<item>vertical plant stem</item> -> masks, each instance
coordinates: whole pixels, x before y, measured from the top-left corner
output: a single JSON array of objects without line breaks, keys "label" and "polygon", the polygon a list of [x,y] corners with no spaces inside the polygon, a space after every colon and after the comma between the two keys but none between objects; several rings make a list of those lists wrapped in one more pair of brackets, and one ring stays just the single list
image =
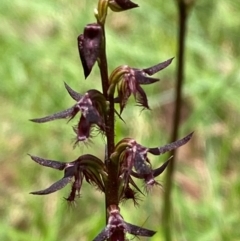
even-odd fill
[{"label": "vertical plant stem", "polygon": [[[188,11],[188,7],[186,1],[182,0],[177,0],[178,15],[178,19],[179,24],[178,29],[179,29],[178,36],[178,45],[177,68],[176,80],[175,97],[174,111],[173,122],[173,128],[171,138],[171,142],[176,141],[178,136],[180,119],[181,115],[182,97],[182,90],[184,82],[184,68],[185,60],[184,62],[185,52],[185,46],[187,23]],[[166,179],[164,200],[163,217],[164,231],[165,241],[172,241],[172,228],[171,230],[172,222],[172,209],[171,196],[173,185],[173,179],[175,168],[175,158],[176,150],[173,150],[171,154],[173,157],[169,165],[167,170]]]},{"label": "vertical plant stem", "polygon": [[108,66],[106,54],[106,41],[105,30],[104,25],[102,25],[103,37],[102,41],[102,45],[99,58],[99,67],[101,76],[102,86],[103,93],[105,97],[109,102],[109,111],[108,116],[104,119],[106,119],[106,126],[107,146],[107,158],[109,161],[110,156],[114,150],[114,145],[115,147],[114,140],[114,103],[113,96],[108,96],[107,92],[109,87],[108,70]]},{"label": "vertical plant stem", "polygon": [[[118,206],[119,202],[118,197],[118,168],[115,163],[110,161],[110,155],[113,153],[115,144],[114,141],[114,132],[115,128],[114,123],[115,125],[114,116],[114,96],[107,94],[109,86],[108,71],[108,67],[106,53],[106,40],[104,24],[102,24],[103,37],[101,50],[99,58],[99,67],[101,76],[102,86],[103,93],[105,97],[109,102],[109,110],[108,114],[105,119],[106,121],[106,128],[107,148],[106,165],[108,172],[108,178],[107,182],[105,186],[105,199],[106,221],[106,225],[108,221],[108,213],[107,211],[110,205],[114,205]],[[119,232],[111,237],[110,240],[114,241],[117,240],[124,240],[124,236],[125,236],[123,231]],[[118,237],[118,239],[114,237]]]},{"label": "vertical plant stem", "polygon": [[101,24],[102,31],[103,33],[102,40],[101,49],[98,63],[100,71],[102,87],[102,90],[105,97],[106,98],[108,97],[107,92],[109,83],[108,85],[108,66],[106,54],[106,43],[105,28],[104,24],[99,23]]}]

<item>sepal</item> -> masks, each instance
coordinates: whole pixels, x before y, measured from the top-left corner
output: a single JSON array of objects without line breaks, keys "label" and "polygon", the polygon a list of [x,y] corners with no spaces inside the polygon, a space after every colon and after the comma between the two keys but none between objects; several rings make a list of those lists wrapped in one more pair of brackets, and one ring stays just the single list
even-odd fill
[{"label": "sepal", "polygon": [[138,7],[138,5],[134,3],[129,0],[110,0],[109,2],[109,6],[112,11],[117,12],[123,11]]},{"label": "sepal", "polygon": [[45,195],[50,194],[59,190],[63,188],[69,183],[71,182],[71,177],[65,177],[60,180],[56,182],[46,189],[39,191],[30,192],[30,194],[39,195]]},{"label": "sepal", "polygon": [[93,66],[97,60],[99,56],[102,40],[102,27],[97,23],[91,23],[93,24],[88,24],[84,29],[84,33],[78,36],[77,41],[78,41],[78,45],[79,53],[83,68],[84,72],[85,78],[87,78],[91,72]]},{"label": "sepal", "polygon": [[181,139],[166,145],[161,147],[151,148],[148,149],[148,152],[154,155],[160,155],[173,150],[184,145],[192,138],[193,132]]}]

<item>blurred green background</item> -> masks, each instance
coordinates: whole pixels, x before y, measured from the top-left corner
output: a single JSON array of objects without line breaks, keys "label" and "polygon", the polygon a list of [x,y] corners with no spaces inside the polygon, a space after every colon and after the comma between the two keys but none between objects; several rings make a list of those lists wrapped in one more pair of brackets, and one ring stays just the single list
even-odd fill
[{"label": "blurred green background", "polygon": [[[104,226],[104,196],[86,183],[83,187],[81,198],[77,200],[76,207],[69,207],[64,199],[70,191],[70,185],[57,193],[46,196],[37,196],[29,195],[30,191],[43,189],[62,177],[62,173],[39,166],[30,160],[26,153],[62,161],[72,161],[82,154],[91,153],[103,158],[105,142],[101,136],[96,137],[90,147],[82,146],[73,149],[74,134],[72,128],[76,120],[67,123],[61,120],[40,125],[29,122],[28,119],[40,117],[68,108],[74,103],[65,90],[63,82],[67,82],[72,88],[82,93],[92,87],[100,89],[100,82],[97,65],[88,79],[84,81],[83,72],[79,58],[76,39],[86,24],[95,22],[93,11],[97,4],[97,0],[44,0],[40,1],[8,0],[0,0],[0,109],[0,121],[1,125],[0,138],[0,241],[58,241],[91,240]],[[178,151],[177,171],[175,175],[173,196],[174,216],[172,231],[175,241],[193,240],[198,241],[240,241],[240,180],[239,176],[240,166],[239,158],[240,154],[240,43],[240,2],[236,0],[224,1],[197,0],[190,15],[188,28],[183,112],[180,132],[183,136],[195,130],[193,140]],[[176,55],[178,26],[177,9],[174,1],[154,0],[149,1],[135,0],[141,7],[130,11],[119,13],[109,12],[106,25],[107,37],[107,51],[110,71],[122,64],[127,64],[133,67],[144,68],[165,60]],[[134,102],[129,103],[123,114],[126,124],[117,120],[117,140],[125,136],[131,136],[147,147],[167,144],[170,138],[173,109],[176,60],[168,68],[156,75],[162,80],[153,86],[146,86],[145,89],[149,96],[149,104],[153,111],[142,111],[138,108],[134,108]],[[162,222],[161,216],[162,212],[163,189],[155,187],[136,209],[131,202],[126,202],[122,207],[122,213],[126,221],[158,231],[151,241],[163,241]],[[167,159],[167,155],[160,158],[150,157],[155,167]],[[164,185],[164,174],[158,180]]]}]

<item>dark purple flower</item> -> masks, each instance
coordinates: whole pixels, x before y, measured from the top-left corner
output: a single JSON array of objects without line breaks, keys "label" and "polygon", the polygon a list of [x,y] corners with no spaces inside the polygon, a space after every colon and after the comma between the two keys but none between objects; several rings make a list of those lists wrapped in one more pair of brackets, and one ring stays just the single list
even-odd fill
[{"label": "dark purple flower", "polygon": [[125,234],[128,233],[138,236],[151,237],[157,232],[150,230],[125,222],[122,216],[121,216],[119,208],[113,205],[112,204],[108,210],[108,223],[106,227],[95,237],[93,241],[103,241],[109,239],[110,237],[114,240],[123,241],[125,241]]},{"label": "dark purple flower", "polygon": [[91,129],[95,126],[97,126],[101,132],[105,132],[105,124],[104,118],[108,110],[108,105],[106,100],[102,93],[97,90],[92,89],[87,92],[83,95],[82,95],[77,92],[73,90],[65,83],[65,87],[70,95],[76,102],[76,104],[68,109],[42,118],[34,119],[30,120],[37,123],[43,123],[58,119],[68,118],[70,120],[74,118],[79,111],[82,114],[76,127],[74,127],[74,130],[77,135],[77,139],[76,143],[80,141],[86,141],[90,137]]},{"label": "dark purple flower", "polygon": [[78,45],[79,53],[83,68],[85,77],[86,78],[88,77],[91,71],[93,66],[97,60],[99,56],[101,46],[102,38],[102,30],[101,26],[97,23],[91,23],[93,24],[88,24],[84,29],[84,33],[78,36]]},{"label": "dark purple flower", "polygon": [[137,143],[134,139],[126,138],[122,140],[115,146],[115,150],[111,157],[112,161],[119,163],[119,177],[120,199],[125,201],[127,196],[134,201],[134,194],[131,190],[130,183],[139,193],[139,189],[131,177],[137,178],[143,180],[146,186],[146,190],[148,190],[155,185],[161,185],[154,179],[158,176],[165,170],[169,163],[170,159],[168,160],[159,167],[154,170],[148,157],[148,153],[156,155],[160,155],[173,150],[187,143],[192,137],[193,132],[185,137],[172,143],[166,145],[162,147],[158,147],[152,148],[145,147]]},{"label": "dark purple flower", "polygon": [[115,87],[117,87],[117,91],[118,95],[115,99],[115,103],[120,103],[120,114],[123,110],[124,109],[131,94],[133,95],[138,105],[142,106],[143,108],[150,109],[148,104],[148,100],[146,94],[140,85],[146,85],[154,83],[160,80],[156,78],[151,78],[146,75],[150,76],[167,67],[172,62],[173,58],[168,60],[146,69],[141,69],[131,68],[127,66],[121,66],[115,69],[112,73],[110,77],[110,86],[108,91],[109,95],[113,95],[115,91]]},{"label": "dark purple flower", "polygon": [[109,3],[109,7],[110,7],[112,11],[117,11],[115,12],[123,11],[138,7],[138,5],[134,3],[129,0],[110,0]]},{"label": "dark purple flower", "polygon": [[74,161],[70,162],[65,162],[65,163],[52,160],[49,160],[42,158],[30,155],[31,159],[41,165],[55,169],[64,171],[64,177],[46,189],[39,191],[31,192],[31,194],[40,195],[44,195],[52,193],[57,191],[65,187],[68,183],[72,182],[72,186],[71,191],[69,195],[66,200],[71,202],[75,201],[75,198],[80,195],[80,191],[84,177],[87,182],[96,186],[100,190],[104,192],[105,190],[104,181],[103,179],[107,176],[104,164],[100,159],[95,156],[88,154],[81,156]]}]

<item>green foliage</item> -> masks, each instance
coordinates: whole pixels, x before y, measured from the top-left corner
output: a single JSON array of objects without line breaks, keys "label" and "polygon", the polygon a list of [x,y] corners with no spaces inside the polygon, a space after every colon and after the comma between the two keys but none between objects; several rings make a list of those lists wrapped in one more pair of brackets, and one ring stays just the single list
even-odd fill
[{"label": "green foliage", "polygon": [[[40,1],[2,0],[0,4],[0,73],[1,85],[0,92],[1,108],[0,161],[1,165],[0,206],[0,240],[45,240],[90,240],[104,225],[104,218],[100,209],[104,207],[103,196],[84,185],[84,194],[73,209],[68,207],[66,203],[58,200],[67,196],[69,189],[41,199],[27,194],[40,186],[44,187],[61,178],[63,174],[44,170],[32,164],[27,155],[28,152],[58,160],[66,161],[73,160],[79,155],[79,147],[73,150],[70,142],[73,137],[69,132],[69,125],[49,123],[39,126],[27,121],[46,113],[50,114],[73,105],[64,88],[64,81],[82,94],[100,81],[96,81],[98,70],[94,66],[93,73],[83,85],[77,86],[84,77],[79,60],[76,37],[83,29],[85,25],[93,20],[92,16],[96,1],[83,0],[75,1]],[[172,227],[175,240],[230,240],[240,240],[240,231],[236,228],[240,220],[239,207],[240,190],[239,171],[240,130],[239,125],[240,113],[239,98],[240,74],[238,57],[240,53],[239,37],[240,19],[239,21],[240,5],[238,1],[218,1],[198,0],[190,16],[187,42],[185,100],[182,134],[195,129],[195,136],[189,146],[179,151],[175,188],[173,193],[175,222]],[[107,50],[110,71],[119,65],[126,64],[135,67],[144,67],[152,65],[176,54],[177,16],[173,1],[147,1],[139,0],[138,3],[144,11],[137,9],[127,12],[118,13],[118,19],[109,14],[107,38],[108,43]],[[173,100],[174,76],[175,65],[171,65],[162,77],[163,82],[156,86],[147,88],[152,113],[142,112],[139,117],[139,109],[125,108],[123,118],[130,123],[128,130],[117,124],[116,128],[120,138],[126,135],[132,136],[147,147],[165,143],[170,134],[171,112]],[[151,240],[156,241],[162,240],[160,223],[162,194],[153,188],[152,194],[142,205],[141,209],[129,212],[129,207],[122,206],[123,216],[130,222],[138,222],[159,231]],[[99,136],[88,149],[88,153],[96,153],[96,148],[102,154],[103,140]],[[157,134],[151,119],[157,119],[155,124],[162,127]],[[139,130],[139,126],[149,131],[143,135]],[[82,147],[80,152],[85,153],[86,148]],[[155,157],[155,164],[159,163]]]}]

